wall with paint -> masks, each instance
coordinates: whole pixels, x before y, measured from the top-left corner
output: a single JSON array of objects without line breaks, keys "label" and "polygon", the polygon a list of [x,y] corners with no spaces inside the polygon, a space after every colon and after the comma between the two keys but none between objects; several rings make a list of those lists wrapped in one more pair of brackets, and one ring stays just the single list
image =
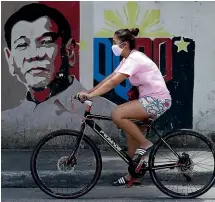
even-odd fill
[{"label": "wall with paint", "polygon": [[[210,22],[215,16],[214,10],[215,6],[214,2],[115,2],[114,6],[108,2],[35,2],[39,4],[44,4],[51,8],[55,8],[64,17],[59,17],[60,23],[52,15],[52,10],[41,9],[35,13],[36,18],[26,17],[31,10],[27,8],[17,14],[16,12],[25,5],[29,2],[2,2],[2,36],[6,33],[6,37],[2,37],[2,143],[3,148],[32,147],[45,134],[58,129],[67,128],[79,129],[81,116],[76,113],[83,115],[84,106],[75,101],[76,114],[71,114],[72,109],[70,100],[71,96],[75,94],[84,88],[90,89],[107,76],[116,68],[121,59],[113,55],[111,49],[111,39],[116,29],[137,27],[141,30],[137,40],[137,48],[153,60],[159,67],[164,77],[173,99],[172,107],[159,121],[161,129],[182,128],[193,128],[206,134],[215,131],[215,71],[214,67],[215,61],[215,49],[211,42],[215,34],[215,24]],[[95,105],[93,112],[109,115],[116,105],[127,101],[126,93],[130,87],[130,82],[126,81],[104,96],[95,100]],[[109,123],[99,122],[105,131],[110,131],[111,136],[115,141],[120,141],[119,132],[113,124]],[[104,143],[98,140],[91,130],[87,130],[88,134],[100,144]],[[58,100],[66,107],[62,111],[59,107]],[[17,16],[10,21],[10,16],[15,12]],[[44,12],[48,12],[48,16],[44,17]],[[4,28],[6,21],[8,25]]]},{"label": "wall with paint", "polygon": [[[1,115],[2,129],[2,148],[32,148],[40,138],[46,134],[59,129],[80,129],[80,122],[86,106],[81,104],[77,101],[73,101],[74,109],[72,108],[71,97],[85,88],[79,83],[80,77],[79,65],[80,47],[83,46],[80,40],[80,2],[38,2],[34,3],[18,2],[4,2],[2,5],[4,12],[2,15],[3,20],[2,27],[2,36],[6,35],[2,44],[2,98],[2,111]],[[103,98],[96,98],[93,113],[99,113],[110,115],[115,104],[110,101]],[[104,130],[110,129],[111,134],[118,140],[116,127],[113,124],[101,122],[100,124]],[[95,137],[92,131],[88,131],[90,136]],[[86,68],[84,75],[88,73]],[[61,104],[65,108],[60,107]]]},{"label": "wall with paint", "polygon": [[[81,7],[85,12],[81,13],[83,22],[88,18],[94,22],[92,28],[91,24],[81,27],[81,39],[90,44],[87,50],[83,54],[84,61],[81,61],[80,71],[90,64],[94,65],[89,67],[94,74],[83,75],[79,78],[83,85],[90,88],[115,69],[120,59],[114,56],[111,52],[111,38],[116,30],[122,28],[132,28],[137,27],[141,30],[137,40],[137,47],[155,61],[162,73],[166,81],[173,98],[173,105],[170,111],[163,116],[160,124],[162,125],[168,122],[167,127],[182,128],[180,127],[193,128],[206,134],[215,131],[215,98],[215,81],[214,77],[215,73],[214,63],[215,49],[211,42],[215,33],[215,26],[211,21],[215,16],[214,12],[215,6],[214,2],[136,2],[115,2],[114,6],[107,2],[95,2],[91,3],[82,3]],[[111,92],[104,96],[115,103],[120,104],[126,100],[126,91],[130,87],[128,82],[117,87]],[[83,34],[89,30],[87,36]],[[82,59],[82,51],[80,56]],[[93,44],[91,39],[93,37]],[[92,77],[94,82],[92,84]]]}]

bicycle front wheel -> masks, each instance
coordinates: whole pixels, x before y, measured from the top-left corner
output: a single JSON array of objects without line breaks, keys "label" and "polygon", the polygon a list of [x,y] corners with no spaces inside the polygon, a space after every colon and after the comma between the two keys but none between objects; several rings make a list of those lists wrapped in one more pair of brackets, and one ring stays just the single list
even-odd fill
[{"label": "bicycle front wheel", "polygon": [[53,197],[61,199],[72,199],[77,198],[87,193],[94,187],[98,180],[101,174],[102,166],[102,160],[100,152],[97,146],[93,142],[90,138],[84,135],[83,139],[80,145],[78,153],[75,156],[70,164],[67,164],[68,157],[73,153],[78,138],[81,134],[77,131],[67,130],[62,130],[51,133],[40,141],[34,150],[32,155],[30,164],[31,168],[31,173],[34,180],[38,187],[47,194]]},{"label": "bicycle front wheel", "polygon": [[[213,143],[206,137],[196,132],[189,130],[182,129],[166,135],[162,137],[164,141],[160,141],[155,147],[153,151],[151,152],[149,161],[149,165],[151,177],[156,186],[164,193],[169,196],[175,198],[185,198],[183,199],[195,198],[207,192],[213,185],[215,181],[215,152],[213,147]],[[170,149],[171,147],[174,151],[182,157],[179,160]],[[171,168],[169,168],[163,166],[168,164],[176,165]],[[160,169],[156,169],[156,165],[160,167]]]}]

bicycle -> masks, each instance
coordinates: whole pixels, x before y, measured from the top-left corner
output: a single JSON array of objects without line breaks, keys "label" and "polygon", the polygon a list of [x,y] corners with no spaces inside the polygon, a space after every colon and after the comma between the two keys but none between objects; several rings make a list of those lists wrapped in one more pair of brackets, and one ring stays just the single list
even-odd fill
[{"label": "bicycle", "polygon": [[[93,102],[88,100],[84,102],[87,106],[84,116],[81,122],[81,126],[80,131],[72,130],[58,130],[47,135],[40,140],[33,151],[30,163],[31,174],[37,186],[47,194],[53,197],[61,199],[72,199],[80,197],[89,192],[97,183],[100,177],[102,169],[102,160],[100,151],[95,143],[84,132],[87,124],[91,128],[128,164],[128,170],[132,177],[143,177],[148,170],[153,182],[160,191],[169,196],[175,198],[181,198],[186,199],[195,198],[207,192],[213,185],[215,181],[215,169],[213,165],[212,175],[206,184],[199,190],[189,193],[180,193],[173,191],[166,187],[160,179],[156,171],[165,169],[177,171],[178,170],[187,183],[192,183],[194,172],[193,170],[195,165],[190,157],[197,155],[196,153],[191,156],[187,153],[189,151],[181,151],[181,147],[177,146],[181,141],[185,146],[189,141],[193,142],[196,137],[198,145],[205,144],[204,148],[208,148],[213,160],[210,161],[215,164],[215,153],[212,141],[201,134],[189,129],[180,129],[167,132],[161,135],[153,126],[154,125],[152,120],[143,121],[133,120],[138,126],[145,126],[147,129],[146,135],[153,131],[159,138],[150,152],[147,167],[143,168],[139,173],[135,173],[135,170],[132,164],[132,160],[124,150],[106,134],[94,120],[96,119],[108,121],[111,121],[111,117],[91,113]],[[60,155],[58,162],[57,160],[58,178],[62,180],[57,184],[61,188],[65,186],[60,183],[67,180],[71,180],[71,175],[74,171],[76,166],[78,166],[78,154],[80,157],[80,150],[84,144],[88,145],[83,148],[86,149],[88,154],[91,150],[95,158],[95,171],[93,171],[93,176],[89,183],[84,187],[82,189],[82,184],[80,185],[78,180],[72,182],[74,187],[70,187],[70,189],[76,189],[81,186],[81,189],[73,193],[63,193],[54,191],[54,190],[46,185],[45,178],[43,181],[37,169],[39,165],[37,164],[38,158],[42,152],[42,148],[52,148],[56,152],[57,147],[60,151],[64,146],[58,148],[60,141],[56,140],[56,144],[50,142],[50,140],[65,136],[66,138],[65,144],[69,147],[71,147],[71,143],[69,142],[69,138],[74,138],[75,147],[65,156]],[[159,150],[166,146],[167,150],[177,159],[175,160],[170,159],[171,163],[160,164],[156,165],[155,160],[157,155],[162,154]],[[63,179],[63,177],[58,175],[66,173],[70,173],[70,177]],[[175,143],[176,148],[171,147],[169,143]],[[174,142],[172,138],[179,136],[178,140]],[[83,178],[81,181],[85,182],[84,174],[79,174]],[[58,105],[63,108],[62,104],[57,100]],[[48,146],[43,146],[47,143],[51,144]],[[202,160],[202,164],[206,164]],[[166,174],[162,173],[162,177]],[[48,159],[52,159],[49,156]],[[174,180],[178,181],[178,178]],[[52,184],[51,186],[57,186]],[[180,182],[178,183],[182,186]],[[170,158],[169,153],[168,156]]]}]

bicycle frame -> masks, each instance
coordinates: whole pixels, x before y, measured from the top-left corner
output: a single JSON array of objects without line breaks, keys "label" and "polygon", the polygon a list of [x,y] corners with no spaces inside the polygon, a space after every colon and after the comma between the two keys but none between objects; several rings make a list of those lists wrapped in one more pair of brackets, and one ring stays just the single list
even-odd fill
[{"label": "bicycle frame", "polygon": [[[79,148],[80,143],[84,136],[84,131],[86,127],[86,124],[94,130],[108,145],[110,145],[113,150],[129,165],[132,164],[132,160],[129,155],[125,152],[123,150],[117,143],[112,140],[110,136],[105,133],[102,129],[93,119],[101,120],[112,121],[111,117],[99,115],[97,114],[91,114],[90,111],[91,107],[89,107],[85,112],[85,116],[84,114],[85,119],[82,120],[80,132],[81,134],[77,141],[77,143],[75,149],[73,153],[70,157],[68,161],[68,164],[73,158],[73,157]],[[175,163],[170,163],[172,164],[157,165],[150,169],[152,169],[159,170],[157,169],[172,168],[177,167],[177,164]],[[163,141],[168,147],[176,156],[180,158],[180,157],[165,141],[157,131],[152,129],[155,133],[155,134],[159,136],[161,141]],[[145,170],[149,170],[148,166]]]},{"label": "bicycle frame", "polygon": [[117,143],[112,140],[110,136],[106,134],[98,124],[93,120],[91,119],[97,119],[109,121],[113,120],[110,118],[112,117],[96,115],[92,114],[88,114],[90,115],[87,115],[87,120],[86,118],[85,123],[95,131],[107,144],[111,146],[114,151],[117,152],[120,157],[128,164],[133,160],[122,150],[122,149]]}]

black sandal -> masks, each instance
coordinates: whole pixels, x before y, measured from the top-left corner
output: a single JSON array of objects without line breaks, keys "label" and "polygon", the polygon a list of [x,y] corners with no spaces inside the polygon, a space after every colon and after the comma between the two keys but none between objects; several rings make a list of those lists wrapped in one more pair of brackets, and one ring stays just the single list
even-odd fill
[{"label": "black sandal", "polygon": [[146,163],[144,159],[146,155],[147,151],[144,149],[141,148],[137,149],[134,156],[132,160],[135,167],[136,172],[138,173],[142,168],[146,167]]},{"label": "black sandal", "polygon": [[[124,178],[126,177],[122,177],[112,183],[113,186],[124,186],[128,184],[130,182],[126,179]],[[132,185],[139,186],[141,185],[141,183],[136,181],[132,183],[134,184]]]}]

